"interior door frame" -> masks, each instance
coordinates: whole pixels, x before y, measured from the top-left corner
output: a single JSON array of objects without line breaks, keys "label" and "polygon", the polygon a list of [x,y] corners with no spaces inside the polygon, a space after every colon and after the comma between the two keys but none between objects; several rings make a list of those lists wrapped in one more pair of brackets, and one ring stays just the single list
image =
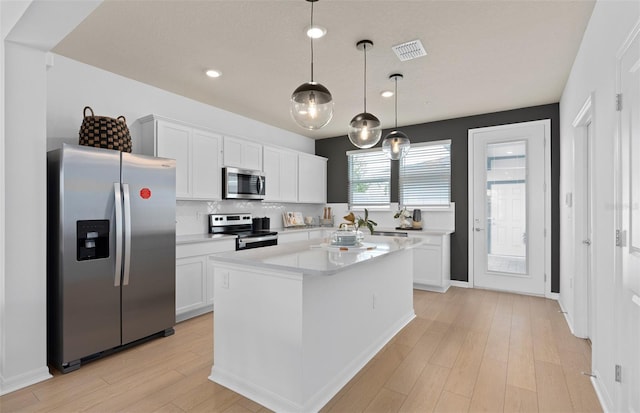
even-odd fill
[{"label": "interior door frame", "polygon": [[[573,332],[577,337],[586,338],[595,336],[595,325],[593,321],[593,316],[596,311],[596,303],[594,291],[594,251],[596,251],[596,240],[593,236],[594,220],[593,214],[594,208],[593,196],[594,192],[593,177],[595,116],[593,108],[595,107],[595,94],[591,93],[574,119],[572,125],[574,132],[573,154],[574,158],[574,180],[573,197],[574,217],[572,241],[575,248],[581,248],[582,246],[585,218],[589,220],[591,230],[590,241],[590,252],[587,251],[588,263],[583,254],[574,253],[573,274],[573,307],[571,317],[573,321]],[[576,166],[588,164],[586,181],[577,176],[582,171]],[[586,207],[577,201],[584,198],[586,190],[589,195],[587,201],[589,205]],[[584,270],[587,265],[590,270],[587,278],[583,276]],[[591,125],[591,135],[587,136],[587,126]],[[586,149],[588,158],[584,160],[585,154],[582,149]],[[591,212],[587,217],[587,207]],[[585,147],[585,139],[588,139]]]},{"label": "interior door frame", "polygon": [[514,127],[512,126],[539,125],[543,125],[545,134],[544,157],[544,183],[545,181],[544,210],[545,233],[544,246],[545,297],[557,299],[559,294],[551,292],[551,217],[551,154],[550,149],[552,145],[551,124],[551,119],[545,119],[534,121],[513,123],[511,124],[488,127],[469,129],[468,132],[468,286],[474,288],[474,231],[473,227],[474,213],[474,168],[473,135],[478,132],[489,132]]}]

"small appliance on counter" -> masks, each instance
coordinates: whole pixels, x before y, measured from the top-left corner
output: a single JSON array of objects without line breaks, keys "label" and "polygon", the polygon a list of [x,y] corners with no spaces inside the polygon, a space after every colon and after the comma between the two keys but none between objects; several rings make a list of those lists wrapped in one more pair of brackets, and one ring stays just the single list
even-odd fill
[{"label": "small appliance on counter", "polygon": [[233,213],[235,214],[209,214],[209,233],[214,234],[220,234],[237,235],[236,246],[236,250],[241,250],[268,246],[277,245],[277,232],[273,232],[269,230],[270,221],[269,218],[259,218],[253,219],[251,214]]}]

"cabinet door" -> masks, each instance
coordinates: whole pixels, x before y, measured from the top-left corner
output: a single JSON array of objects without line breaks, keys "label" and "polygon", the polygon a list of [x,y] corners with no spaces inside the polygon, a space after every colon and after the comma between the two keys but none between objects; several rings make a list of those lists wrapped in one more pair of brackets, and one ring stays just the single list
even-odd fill
[{"label": "cabinet door", "polygon": [[246,169],[262,171],[262,145],[241,139],[225,136],[224,139],[223,158],[224,166],[228,166]]},{"label": "cabinet door", "polygon": [[176,160],[176,198],[190,198],[191,194],[190,187],[191,178],[189,166],[190,164],[190,129],[179,125],[176,125],[162,121],[157,121],[157,151],[156,155],[160,157],[170,158]]},{"label": "cabinet door", "polygon": [[205,303],[208,305],[214,305],[214,261],[207,258],[206,282]]},{"label": "cabinet door", "polygon": [[324,158],[310,155],[298,154],[298,201],[306,203],[326,203],[326,159]]},{"label": "cabinet door", "polygon": [[419,246],[413,250],[414,270],[414,283],[417,283],[436,286],[443,286],[442,273],[441,246]]},{"label": "cabinet door", "polygon": [[284,244],[291,243],[299,241],[308,241],[309,237],[308,231],[298,231],[296,232],[291,232],[287,233],[281,232],[278,233],[278,245]]},{"label": "cabinet door", "polygon": [[192,198],[196,199],[213,200],[221,200],[221,168],[220,161],[221,137],[217,135],[194,129],[192,136],[192,161],[191,165],[192,169]]},{"label": "cabinet door", "polygon": [[243,167],[242,162],[243,143],[241,140],[225,136],[224,139],[223,156],[223,160],[224,166],[228,166],[241,168]]},{"label": "cabinet door", "polygon": [[251,170],[262,171],[263,166],[262,163],[262,154],[263,146],[259,144],[252,142],[244,142],[243,149],[243,167]]},{"label": "cabinet door", "polygon": [[264,147],[263,152],[263,169],[266,181],[265,194],[264,200],[273,202],[282,200],[280,194],[281,170],[280,165],[281,161],[280,156],[281,151],[273,148]]},{"label": "cabinet door", "polygon": [[206,257],[191,257],[176,260],[176,317],[184,313],[195,310],[206,305],[206,299],[205,295],[206,289]]},{"label": "cabinet door", "polygon": [[297,202],[298,198],[298,156],[296,153],[287,151],[282,151],[280,155],[280,200],[283,202]]}]

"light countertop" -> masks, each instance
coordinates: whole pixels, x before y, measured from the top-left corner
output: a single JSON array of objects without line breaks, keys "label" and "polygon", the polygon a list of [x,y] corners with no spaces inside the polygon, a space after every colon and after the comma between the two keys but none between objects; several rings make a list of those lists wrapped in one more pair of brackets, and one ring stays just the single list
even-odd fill
[{"label": "light countertop", "polygon": [[205,242],[209,242],[213,241],[234,239],[238,236],[235,235],[219,234],[193,234],[189,235],[176,236],[176,245],[185,244],[198,243]]},{"label": "light countertop", "polygon": [[[374,231],[381,231],[402,232],[406,232],[409,236],[416,235],[445,235],[454,233],[453,230],[446,229],[424,228],[420,230],[406,229],[397,229],[394,227],[374,227]],[[367,232],[369,230],[364,230]]]},{"label": "light countertop", "polygon": [[317,240],[312,240],[261,248],[237,251],[217,254],[210,258],[214,261],[258,267],[266,269],[295,272],[311,275],[332,275],[358,264],[419,245],[422,241],[417,238],[383,237],[366,237],[361,247],[348,247],[348,251],[341,251],[339,247],[327,245]]}]

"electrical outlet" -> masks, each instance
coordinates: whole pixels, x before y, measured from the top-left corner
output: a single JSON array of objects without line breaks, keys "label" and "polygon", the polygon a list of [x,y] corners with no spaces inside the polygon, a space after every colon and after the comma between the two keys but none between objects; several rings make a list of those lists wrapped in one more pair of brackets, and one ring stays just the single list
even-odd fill
[{"label": "electrical outlet", "polygon": [[228,272],[224,272],[222,275],[222,287],[226,289],[229,289],[229,274]]}]

